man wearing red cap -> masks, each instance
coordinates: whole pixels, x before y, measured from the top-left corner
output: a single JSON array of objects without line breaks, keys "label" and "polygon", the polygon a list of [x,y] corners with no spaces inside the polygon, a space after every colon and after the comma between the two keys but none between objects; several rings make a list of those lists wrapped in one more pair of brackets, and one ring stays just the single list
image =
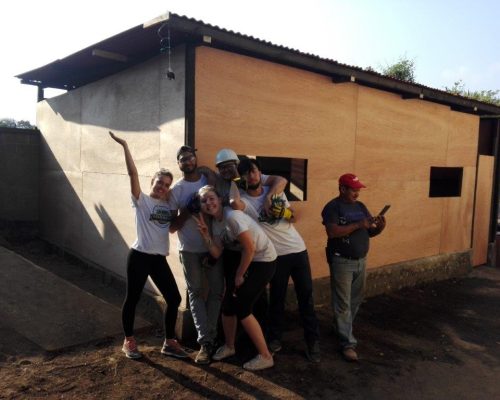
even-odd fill
[{"label": "man wearing red cap", "polygon": [[326,251],[328,263],[330,268],[330,279],[332,294],[332,306],[334,313],[334,326],[339,337],[342,354],[347,361],[358,361],[358,356],[355,350],[357,342],[352,332],[352,324],[364,296],[366,257],[369,247],[369,238],[380,234],[385,227],[386,222],[384,216],[372,217],[365,205],[358,200],[360,189],[365,187],[354,174],[344,174],[339,179],[339,196],[327,203],[322,212],[322,219],[328,238]]}]

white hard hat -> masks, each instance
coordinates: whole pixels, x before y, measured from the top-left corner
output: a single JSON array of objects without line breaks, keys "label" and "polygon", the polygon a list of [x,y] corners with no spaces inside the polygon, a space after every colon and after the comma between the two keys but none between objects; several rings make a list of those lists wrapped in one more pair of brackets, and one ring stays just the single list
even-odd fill
[{"label": "white hard hat", "polygon": [[222,163],[229,161],[233,161],[239,164],[239,159],[237,155],[233,150],[229,149],[222,149],[216,154],[215,165],[217,166]]}]

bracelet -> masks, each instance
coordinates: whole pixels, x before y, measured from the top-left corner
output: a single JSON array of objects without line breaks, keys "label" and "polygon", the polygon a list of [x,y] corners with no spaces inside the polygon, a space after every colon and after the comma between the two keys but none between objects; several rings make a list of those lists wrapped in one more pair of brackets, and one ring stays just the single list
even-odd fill
[{"label": "bracelet", "polygon": [[205,240],[205,242],[208,248],[212,246],[212,239],[210,238],[207,239],[209,240]]}]

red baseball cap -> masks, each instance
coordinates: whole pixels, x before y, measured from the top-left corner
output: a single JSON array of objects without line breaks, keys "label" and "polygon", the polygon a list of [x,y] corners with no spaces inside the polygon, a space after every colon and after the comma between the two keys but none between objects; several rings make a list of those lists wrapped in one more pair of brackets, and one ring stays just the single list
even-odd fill
[{"label": "red baseball cap", "polygon": [[343,175],[339,178],[339,185],[346,186],[351,188],[356,189],[366,188],[366,186],[360,182],[358,177],[356,175],[348,173]]}]

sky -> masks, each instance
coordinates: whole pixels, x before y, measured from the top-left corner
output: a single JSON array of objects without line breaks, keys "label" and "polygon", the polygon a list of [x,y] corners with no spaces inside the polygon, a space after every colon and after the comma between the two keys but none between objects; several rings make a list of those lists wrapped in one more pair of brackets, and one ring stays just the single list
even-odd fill
[{"label": "sky", "polygon": [[[461,79],[468,90],[500,90],[500,30],[498,20],[500,13],[500,2],[496,0],[313,0],[302,1],[252,0],[247,1],[229,0],[134,0],[90,0],[79,2],[67,0],[17,0],[0,2],[0,46],[2,53],[0,64],[0,118],[10,118],[29,121],[36,125],[36,108],[37,90],[35,86],[21,84],[16,75],[32,70],[67,56],[100,41],[150,20],[169,11],[244,34],[350,65],[364,68],[371,66],[377,70],[395,63],[402,57],[414,60],[416,82],[438,89],[449,87]],[[46,98],[62,92],[45,90]]]}]

